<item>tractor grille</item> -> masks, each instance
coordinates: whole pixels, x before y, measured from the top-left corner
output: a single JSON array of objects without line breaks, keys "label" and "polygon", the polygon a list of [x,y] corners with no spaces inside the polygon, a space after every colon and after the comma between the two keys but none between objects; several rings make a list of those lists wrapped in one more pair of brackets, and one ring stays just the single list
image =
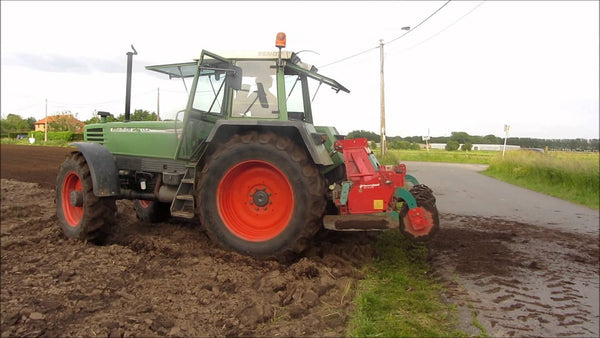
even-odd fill
[{"label": "tractor grille", "polygon": [[104,142],[104,139],[103,128],[90,128],[86,130],[85,137],[87,141],[94,142],[100,142],[100,143]]}]

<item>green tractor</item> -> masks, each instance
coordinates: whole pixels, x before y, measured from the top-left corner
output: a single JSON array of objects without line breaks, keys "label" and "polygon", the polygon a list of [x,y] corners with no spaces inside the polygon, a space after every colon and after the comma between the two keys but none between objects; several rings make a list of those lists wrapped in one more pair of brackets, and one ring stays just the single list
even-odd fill
[{"label": "green tractor", "polygon": [[85,126],[84,142],[73,143],[76,148],[59,167],[56,190],[57,215],[66,237],[90,240],[106,234],[115,221],[117,199],[132,199],[138,219],[149,222],[163,222],[173,217],[198,219],[213,241],[228,249],[259,258],[281,257],[302,252],[318,230],[355,231],[398,229],[411,239],[426,240],[439,229],[439,217],[432,191],[407,173],[404,164],[382,166],[370,150],[365,139],[345,139],[332,127],[314,125],[309,82],[330,87],[337,91],[350,91],[334,80],[319,73],[316,68],[302,62],[296,53],[281,50],[285,45],[285,34],[279,33],[276,44],[280,51],[221,56],[204,50],[194,62],[145,67],[173,78],[193,78],[187,105],[172,121],[129,121],[129,106],[132,53],[128,53],[128,69],[125,122],[106,122],[109,113],[100,112],[101,122]]}]

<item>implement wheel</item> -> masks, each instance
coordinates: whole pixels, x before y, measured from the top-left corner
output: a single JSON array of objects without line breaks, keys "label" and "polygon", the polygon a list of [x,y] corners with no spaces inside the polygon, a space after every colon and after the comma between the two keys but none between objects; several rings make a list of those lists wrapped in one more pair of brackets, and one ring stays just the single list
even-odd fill
[{"label": "implement wheel", "polygon": [[251,256],[260,257],[278,257],[301,252],[320,227],[320,219],[325,209],[325,185],[321,175],[304,150],[287,138],[270,133],[263,134],[253,133],[237,136],[219,148],[207,163],[200,175],[201,180],[197,192],[200,219],[212,239],[223,246]]},{"label": "implement wheel", "polygon": [[420,224],[414,224],[409,216],[409,211],[408,206],[405,202],[400,213],[400,230],[409,239],[420,241],[425,241],[432,237],[439,229],[439,216],[436,204],[436,199],[431,189],[422,183],[411,188],[409,192],[413,195],[417,203],[417,208],[415,208],[415,212],[420,214]]},{"label": "implement wheel", "polygon": [[114,223],[116,210],[115,197],[98,197],[93,194],[92,182],[88,165],[83,155],[79,152],[72,152],[60,166],[57,178],[56,191],[57,216],[64,234],[69,238],[75,238],[83,240],[93,240],[104,234],[108,227]]}]

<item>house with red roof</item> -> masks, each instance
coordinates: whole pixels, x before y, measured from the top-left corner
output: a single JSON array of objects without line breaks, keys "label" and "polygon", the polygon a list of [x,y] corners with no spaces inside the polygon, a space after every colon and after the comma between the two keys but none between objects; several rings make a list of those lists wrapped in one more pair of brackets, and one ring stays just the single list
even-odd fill
[{"label": "house with red roof", "polygon": [[62,131],[69,130],[78,133],[83,131],[85,124],[74,117],[70,114],[63,115],[50,116],[34,123],[34,131],[45,131],[46,121],[48,125],[48,131],[55,131],[52,129],[60,129]]}]

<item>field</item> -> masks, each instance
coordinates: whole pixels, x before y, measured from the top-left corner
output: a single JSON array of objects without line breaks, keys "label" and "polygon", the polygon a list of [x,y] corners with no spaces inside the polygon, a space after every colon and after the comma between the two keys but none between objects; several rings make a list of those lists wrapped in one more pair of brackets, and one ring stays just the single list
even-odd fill
[{"label": "field", "polygon": [[441,232],[427,245],[407,242],[397,234],[321,232],[305,253],[289,264],[251,259],[214,247],[197,221],[171,221],[150,226],[136,219],[129,201],[119,201],[119,223],[105,242],[96,244],[66,240],[62,235],[56,219],[53,187],[59,163],[71,149],[12,146],[2,145],[1,279],[1,316],[3,336],[222,336],[226,335],[269,336],[393,336],[404,335],[447,336],[488,334],[493,336],[554,335],[595,336],[599,320],[588,307],[584,283],[597,286],[592,273],[599,265],[597,237],[547,231],[539,227],[501,220],[443,214]]}]

